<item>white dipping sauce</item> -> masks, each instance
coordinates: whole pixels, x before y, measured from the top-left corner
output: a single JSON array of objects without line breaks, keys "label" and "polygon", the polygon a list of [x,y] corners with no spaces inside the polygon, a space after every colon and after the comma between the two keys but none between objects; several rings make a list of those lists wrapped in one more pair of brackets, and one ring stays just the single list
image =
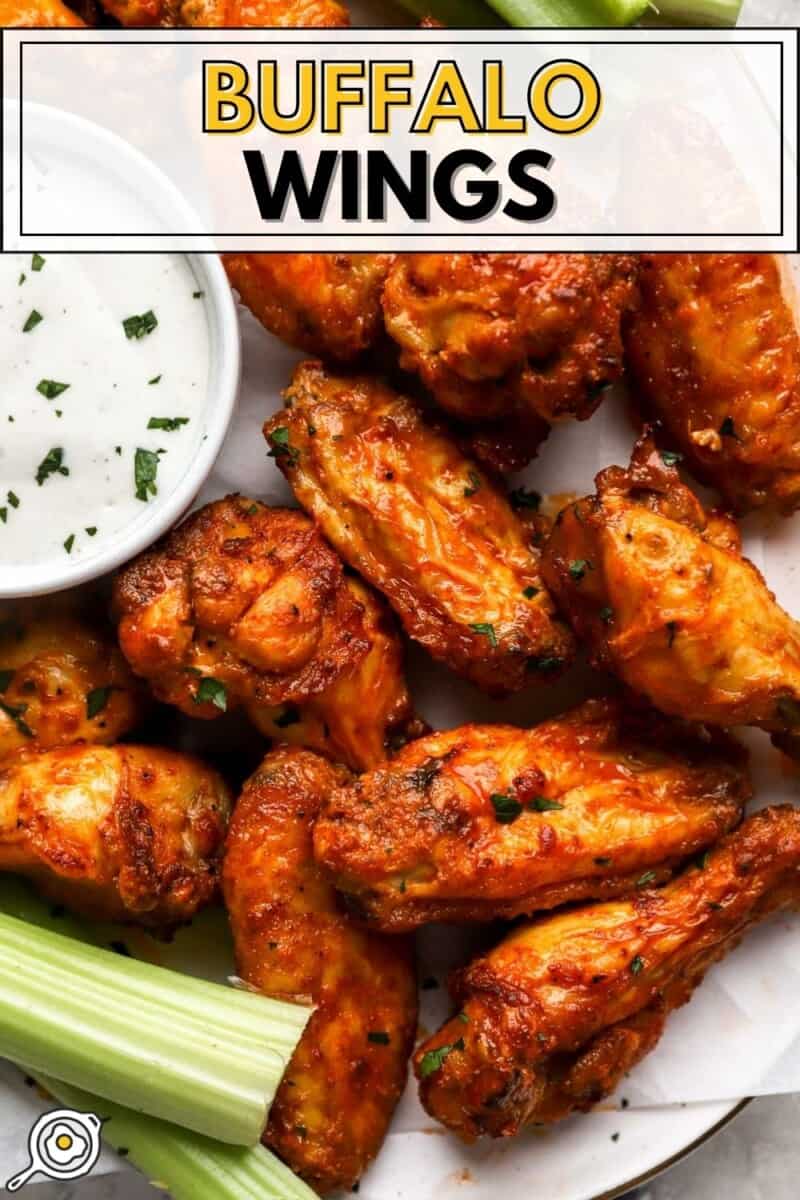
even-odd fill
[{"label": "white dipping sauce", "polygon": [[[189,468],[205,435],[209,361],[206,308],[188,259],[182,254],[58,255],[0,254],[0,568],[53,562],[62,570],[67,554],[71,559],[91,557],[168,496]],[[122,322],[153,313],[157,322],[152,331],[128,338]],[[176,428],[147,428],[151,420],[183,418]],[[145,479],[155,471],[155,494]]]}]

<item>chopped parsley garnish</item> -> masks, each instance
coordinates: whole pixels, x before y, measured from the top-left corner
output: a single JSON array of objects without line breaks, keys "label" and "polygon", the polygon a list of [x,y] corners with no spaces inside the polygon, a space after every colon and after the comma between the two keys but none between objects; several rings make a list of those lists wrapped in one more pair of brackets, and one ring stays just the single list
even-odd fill
[{"label": "chopped parsley garnish", "polygon": [[15,674],[15,669],[5,669],[0,671],[0,693],[4,693],[10,684]]},{"label": "chopped parsley garnish", "polygon": [[525,805],[530,811],[543,812],[548,811],[563,810],[565,806],[557,801],[549,799],[543,796],[537,796]]},{"label": "chopped parsley garnish", "polygon": [[636,955],[632,960],[630,964],[630,972],[635,975],[640,973],[644,967],[644,961],[640,955]]},{"label": "chopped parsley garnish", "polygon": [[153,451],[137,448],[135,452],[134,472],[135,490],[136,499],[146,503],[150,497],[157,494],[156,478],[159,464],[159,458],[157,453]]},{"label": "chopped parsley garnish", "polygon": [[683,459],[683,455],[678,452],[665,450],[660,452],[660,454],[662,461],[666,466],[671,467],[680,463]]},{"label": "chopped parsley garnish", "polygon": [[387,1032],[379,1031],[369,1031],[367,1037],[369,1043],[377,1045],[390,1045],[390,1036]]},{"label": "chopped parsley garnish", "polygon": [[46,260],[42,255],[35,251],[32,256],[31,265],[31,269],[35,272],[41,271],[46,261]]},{"label": "chopped parsley garnish", "polygon": [[70,534],[65,540],[63,544],[65,551],[69,554],[72,550],[74,545],[75,539],[75,534]]},{"label": "chopped parsley garnish", "polygon": [[460,1038],[454,1043],[444,1045],[436,1049],[426,1052],[420,1063],[420,1077],[424,1079],[441,1069],[442,1065],[450,1054],[455,1051],[463,1051],[465,1047],[464,1038]]},{"label": "chopped parsley garnish", "polygon": [[527,599],[531,599],[540,593],[540,589],[534,586],[529,586],[524,588],[522,594]]},{"label": "chopped parsley garnish", "polygon": [[20,503],[18,496],[12,491],[8,491],[7,495],[7,499],[8,503],[11,507],[15,509],[19,507]]},{"label": "chopped parsley garnish", "polygon": [[498,640],[494,626],[490,623],[481,622],[469,625],[473,631],[487,637],[491,646],[495,649],[498,645]]},{"label": "chopped parsley garnish", "polygon": [[543,672],[548,672],[556,670],[563,666],[563,659],[553,656],[543,656],[539,657],[529,657],[526,665],[528,669]]},{"label": "chopped parsley garnish", "polygon": [[179,429],[180,427],[189,423],[189,418],[179,417],[151,417],[148,422],[147,428],[160,430],[168,432],[173,432]]},{"label": "chopped parsley garnish", "polygon": [[196,299],[201,298],[205,295],[204,290],[197,290],[192,293],[192,297]]},{"label": "chopped parsley garnish", "polygon": [[160,374],[148,380],[148,385],[151,386],[159,383],[163,375]]},{"label": "chopped parsley garnish", "polygon": [[636,881],[636,887],[641,888],[646,887],[656,879],[656,873],[652,870],[648,870],[639,877]]},{"label": "chopped parsley garnish", "polygon": [[275,725],[280,728],[286,728],[291,726],[300,722],[301,718],[300,713],[296,706],[291,704],[287,704],[282,707],[280,712],[274,719]]},{"label": "chopped parsley garnish", "polygon": [[43,319],[42,315],[34,308],[30,313],[25,322],[22,329],[22,332],[27,333],[34,329]]},{"label": "chopped parsley garnish", "polygon": [[13,706],[0,701],[0,711],[4,712],[13,722],[18,730],[23,736],[32,738],[34,735],[33,731],[23,719],[28,706],[24,704]]},{"label": "chopped parsley garnish", "polygon": [[26,274],[23,272],[24,273],[20,273],[18,280],[18,286],[20,286],[25,282],[26,278]]},{"label": "chopped parsley garnish", "polygon": [[477,493],[481,487],[481,479],[477,472],[471,469],[468,473],[469,485],[464,487],[463,491],[464,497],[470,497]]},{"label": "chopped parsley garnish", "polygon": [[267,455],[276,459],[286,459],[291,467],[299,461],[300,453],[298,449],[290,444],[290,436],[288,427],[283,426],[275,429],[269,436],[271,449]]},{"label": "chopped parsley garnish", "polygon": [[7,524],[8,510],[6,506],[0,506],[0,520],[3,524]]},{"label": "chopped parsley garnish", "polygon": [[35,478],[38,485],[42,486],[49,476],[56,473],[65,476],[69,476],[69,468],[63,465],[63,460],[64,452],[62,447],[54,447],[47,454],[39,465],[36,472]]},{"label": "chopped parsley garnish", "polygon": [[87,718],[91,720],[106,708],[113,688],[110,684],[109,686],[96,687],[88,692],[86,698],[86,708]]},{"label": "chopped parsley garnish", "polygon": [[227,710],[227,693],[225,685],[213,677],[204,677],[199,684],[193,698],[196,704],[211,703],[223,712]]},{"label": "chopped parsley garnish", "polygon": [[494,808],[496,820],[500,824],[510,824],[516,821],[523,811],[522,806],[516,799],[511,796],[503,794],[491,794],[490,800]]},{"label": "chopped parsley garnish", "polygon": [[709,859],[710,851],[706,851],[697,859],[697,868],[704,871],[707,866]]},{"label": "chopped parsley garnish", "polygon": [[86,527],[85,530],[86,534],[90,537],[94,537],[98,531],[96,526],[92,526],[90,527]]},{"label": "chopped parsley garnish", "polygon": [[541,503],[541,496],[538,492],[521,487],[513,490],[509,494],[509,498],[511,505],[515,510],[526,509],[538,510]]},{"label": "chopped parsley garnish", "polygon": [[589,560],[583,559],[570,561],[569,567],[569,571],[572,578],[577,582],[581,581],[584,577],[587,571],[593,569],[593,565]]},{"label": "chopped parsley garnish", "polygon": [[152,309],[146,312],[139,315],[133,315],[125,318],[122,322],[126,338],[130,340],[134,339],[138,340],[153,332],[159,323]]},{"label": "chopped parsley garnish", "polygon": [[736,431],[734,422],[732,417],[726,416],[722,422],[719,429],[719,434],[723,437],[729,437],[736,440],[740,440]]},{"label": "chopped parsley garnish", "polygon": [[49,400],[56,398],[69,388],[70,384],[57,381],[50,379],[42,379],[37,385],[36,390],[42,395]]}]

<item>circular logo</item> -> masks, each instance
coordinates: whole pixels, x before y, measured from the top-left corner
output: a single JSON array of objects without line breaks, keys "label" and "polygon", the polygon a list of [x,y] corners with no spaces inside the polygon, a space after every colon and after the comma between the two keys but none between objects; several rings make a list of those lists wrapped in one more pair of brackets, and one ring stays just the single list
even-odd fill
[{"label": "circular logo", "polygon": [[28,1144],[30,1160],[27,1167],[7,1182],[6,1191],[16,1192],[37,1173],[54,1180],[71,1180],[86,1176],[92,1169],[100,1156],[102,1121],[96,1114],[79,1112],[69,1109],[59,1109],[44,1114],[38,1119],[29,1133]]}]

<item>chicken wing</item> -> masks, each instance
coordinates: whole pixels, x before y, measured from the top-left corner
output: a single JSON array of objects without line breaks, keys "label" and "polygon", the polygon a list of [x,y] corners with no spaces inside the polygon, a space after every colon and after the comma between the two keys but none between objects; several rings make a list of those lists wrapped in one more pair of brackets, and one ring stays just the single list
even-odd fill
[{"label": "chicken wing", "polygon": [[61,0],[0,0],[0,28],[33,28],[84,27],[84,21]]},{"label": "chicken wing", "polygon": [[[125,27],[223,27],[227,28],[312,27],[346,27],[349,23],[348,11],[336,0],[103,0],[103,9]],[[83,27],[84,21],[60,0],[0,0],[0,26],[23,28],[62,26]]]},{"label": "chicken wing", "polygon": [[0,606],[0,760],[21,746],[45,748],[77,742],[113,743],[137,724],[146,706],[142,687],[136,682],[112,637],[100,624],[92,623],[68,602],[50,601],[30,601]]},{"label": "chicken wing", "polygon": [[13,755],[0,766],[0,870],[26,875],[49,897],[93,918],[169,927],[188,920],[216,891],[218,866],[230,808],[230,796],[220,776],[195,758],[158,748],[122,744],[115,747],[79,746]]},{"label": "chicken wing", "polygon": [[148,679],[156,695],[194,717],[213,718],[245,701],[262,705],[297,703],[325,691],[346,670],[350,669],[369,652],[363,607],[346,583],[341,562],[302,512],[273,508],[236,496],[228,496],[195,512],[156,546],[123,568],[114,583],[113,602],[122,650],[136,673]]},{"label": "chicken wing", "polygon": [[245,786],[232,820],[223,869],[223,888],[232,926],[239,974],[249,984],[270,995],[311,997],[316,1007],[272,1105],[264,1141],[315,1189],[325,1192],[340,1187],[353,1187],[380,1147],[404,1084],[416,1026],[416,989],[410,947],[403,938],[390,939],[356,929],[339,910],[335,892],[312,861],[312,824],[327,793],[347,779],[347,772],[304,750],[282,747],[269,754]]},{"label": "chicken wing", "polygon": [[392,615],[383,601],[355,578],[347,578],[347,585],[363,607],[365,632],[369,641],[369,652],[340,675],[328,689],[302,704],[271,707],[247,705],[248,716],[265,735],[276,741],[282,741],[316,750],[357,770],[369,770],[384,760],[390,750],[425,732],[426,726],[414,716],[403,670],[403,646]]},{"label": "chicken wing", "polygon": [[659,454],[646,434],[638,443],[629,469],[611,467],[596,476],[597,494],[577,501],[560,514],[543,554],[543,576],[578,635],[588,643],[598,664],[614,670],[623,681],[664,712],[720,726],[750,724],[778,733],[800,725],[800,626],[777,603],[757,569],[740,553],[737,531],[727,519],[706,514],[694,494],[681,481],[668,453]]},{"label": "chicken wing", "polygon": [[471,725],[425,737],[402,750],[391,762],[331,794],[315,827],[315,853],[357,914],[386,931],[406,930],[431,921],[475,921],[528,914],[568,902],[617,895],[669,876],[671,866],[708,846],[737,823],[750,792],[745,753],[730,739],[667,720],[654,713],[626,711],[618,701],[597,699],[529,731],[503,725]]},{"label": "chicken wing", "polygon": [[245,253],[223,255],[223,262],[230,281],[239,294],[242,302],[268,330],[290,344],[313,354],[340,362],[350,362],[374,346],[384,333],[380,302],[383,283],[394,256],[390,254]]},{"label": "chicken wing", "polygon": [[768,505],[788,514],[800,505],[800,340],[785,256],[764,254],[695,254],[642,254],[641,307],[628,318],[624,335],[627,357],[645,413],[660,422],[664,444],[683,453],[692,472],[719,491],[740,512]]},{"label": "chicken wing", "polygon": [[656,1044],[667,1014],[688,1000],[710,966],[735,946],[748,928],[775,910],[797,907],[800,900],[800,811],[789,807],[762,810],[729,835],[697,865],[662,889],[644,891],[631,898],[581,907],[519,927],[495,949],[456,975],[450,987],[461,1012],[418,1049],[414,1059],[423,1103],[432,1115],[468,1142],[483,1134],[506,1138],[530,1123],[554,1122],[576,1111],[586,1111],[611,1093],[624,1074]]},{"label": "chicken wing", "polygon": [[504,695],[538,679],[549,680],[567,665],[574,651],[571,635],[557,619],[539,573],[539,553],[529,545],[523,529],[500,490],[466,457],[443,431],[426,422],[414,404],[374,378],[328,373],[320,363],[306,362],[299,366],[285,395],[285,408],[266,423],[264,431],[277,462],[300,501],[349,564],[386,595],[408,633],[436,657],[492,695]]}]

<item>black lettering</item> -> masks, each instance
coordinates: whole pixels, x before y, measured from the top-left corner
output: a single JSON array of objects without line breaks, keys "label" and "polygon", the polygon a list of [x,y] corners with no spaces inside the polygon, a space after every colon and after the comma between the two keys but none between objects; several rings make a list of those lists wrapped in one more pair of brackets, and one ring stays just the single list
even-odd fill
[{"label": "black lettering", "polygon": [[490,180],[469,180],[466,184],[466,190],[469,195],[478,197],[474,203],[466,204],[456,199],[453,193],[454,176],[464,166],[476,166],[485,174],[495,167],[495,161],[481,151],[467,149],[451,152],[441,161],[434,174],[433,189],[437,203],[446,215],[465,221],[480,220],[490,215],[497,205],[500,193],[498,183]]},{"label": "black lettering", "polygon": [[530,175],[527,170],[533,166],[549,169],[553,162],[553,157],[544,151],[535,149],[517,152],[509,161],[508,172],[510,181],[535,198],[532,203],[524,204],[514,199],[509,199],[503,207],[503,212],[515,220],[530,222],[545,220],[554,213],[556,205],[556,197],[549,185],[542,180]]},{"label": "black lettering", "polygon": [[293,195],[300,218],[304,220],[319,220],[324,212],[337,163],[338,151],[324,150],[319,154],[310,188],[305,175],[298,151],[288,150],[283,152],[273,188],[271,184],[262,151],[244,150],[243,155],[253,191],[262,219],[266,221],[279,221],[283,219],[289,197]]},{"label": "black lettering", "polygon": [[428,155],[427,151],[415,150],[410,152],[410,170],[408,183],[402,176],[384,151],[368,150],[367,155],[367,216],[369,220],[384,220],[386,216],[386,198],[387,188],[399,202],[407,216],[413,220],[426,220],[428,215]]}]

